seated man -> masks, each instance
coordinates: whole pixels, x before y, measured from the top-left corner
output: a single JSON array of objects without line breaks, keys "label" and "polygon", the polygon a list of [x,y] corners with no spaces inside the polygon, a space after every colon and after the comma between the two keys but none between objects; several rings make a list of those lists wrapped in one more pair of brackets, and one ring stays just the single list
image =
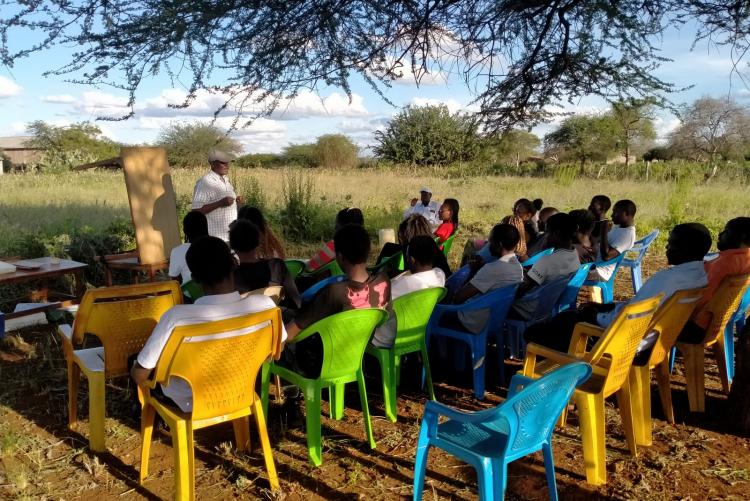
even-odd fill
[{"label": "seated man", "polygon": [[282,305],[288,308],[296,309],[300,308],[302,301],[296,285],[283,260],[278,258],[262,259],[257,256],[260,240],[260,231],[256,225],[247,220],[240,219],[230,224],[229,241],[231,249],[236,253],[239,263],[233,273],[235,289],[241,294],[255,290],[272,286],[283,286],[283,296]]},{"label": "seated man", "polygon": [[[616,202],[613,208],[611,225],[605,220],[600,226],[597,261],[606,261],[614,258],[632,248],[636,239],[636,229],[634,225],[634,221],[637,209],[635,203],[629,200],[621,200]],[[588,276],[589,280],[606,282],[611,278],[615,268],[614,264],[593,268]]]},{"label": "seated man", "polygon": [[[698,222],[676,225],[669,235],[666,251],[669,267],[651,276],[630,301],[639,301],[662,294],[662,303],[671,297],[676,291],[704,287],[708,282],[702,259],[711,247],[711,237],[707,228]],[[609,326],[626,303],[608,304],[588,303],[571,312],[563,312],[551,320],[531,326],[526,332],[524,336],[527,343],[533,342],[544,345],[559,351],[567,352],[576,322],[593,323],[605,328]],[[644,353],[653,343],[656,338],[646,338],[639,348],[639,352]]]},{"label": "seated man", "polygon": [[565,213],[557,213],[547,220],[547,229],[546,233],[548,242],[555,250],[552,254],[541,257],[526,274],[523,282],[516,293],[518,298],[511,309],[510,316],[526,320],[532,319],[537,307],[537,300],[524,300],[524,295],[536,287],[543,285],[558,278],[571,275],[578,271],[580,265],[578,254],[574,248],[572,243],[576,228],[576,222],[571,216]]},{"label": "seated man", "polygon": [[678,339],[679,342],[696,343],[701,342],[705,336],[705,330],[711,322],[711,315],[706,309],[707,303],[713,296],[724,278],[730,276],[750,273],[750,217],[738,217],[727,222],[724,229],[719,235],[717,245],[719,256],[704,264],[708,279],[708,285],[702,299],[698,305],[692,318],[686,325]]},{"label": "seated man", "polygon": [[[391,299],[391,286],[387,275],[383,273],[371,276],[367,270],[366,265],[370,250],[370,240],[367,231],[360,225],[346,225],[338,230],[334,237],[334,247],[336,251],[336,260],[348,279],[341,282],[333,283],[320,290],[311,302],[303,306],[294,320],[285,325],[291,342],[301,331],[319,320],[334,314],[352,309],[373,307],[380,308],[388,307]],[[298,343],[287,345],[284,351],[282,362],[306,377],[315,378],[320,374],[323,352],[321,338],[316,334]]]},{"label": "seated man", "polygon": [[[235,266],[235,261],[226,243],[217,237],[206,236],[192,243],[186,254],[186,260],[194,281],[201,285],[205,294],[190,305],[176,305],[165,312],[141,351],[131,371],[131,376],[137,385],[144,385],[155,366],[175,327],[224,319],[277,307],[270,298],[259,295],[250,296],[244,299],[235,291],[232,272]],[[187,382],[179,378],[174,378],[165,386],[161,388],[163,401],[176,405],[184,412],[192,412],[192,392]],[[286,338],[286,332],[282,324],[282,343]]]},{"label": "seated man", "polygon": [[196,210],[192,210],[186,214],[183,220],[183,232],[185,236],[186,242],[172,249],[170,255],[168,275],[175,280],[181,279],[181,284],[191,281],[191,274],[186,262],[185,256],[190,244],[199,238],[208,235],[208,228],[206,216],[201,212]]},{"label": "seated man", "polygon": [[599,238],[602,232],[602,228],[607,222],[606,215],[609,211],[612,205],[610,198],[605,195],[595,195],[591,200],[588,210],[592,213],[594,220],[594,226],[592,232],[592,237],[595,244],[599,242]]},{"label": "seated man", "polygon": [[[503,287],[520,283],[523,279],[523,269],[515,254],[516,247],[519,242],[520,234],[514,226],[509,224],[498,224],[490,231],[489,248],[495,260],[484,265],[480,258],[472,262],[472,269],[481,266],[469,282],[457,291],[453,299],[455,304],[462,304],[474,296],[492,291]],[[450,327],[477,333],[483,330],[490,317],[490,310],[478,310],[480,311],[463,312],[453,315],[449,312],[443,315],[440,324]]]},{"label": "seated man", "polygon": [[534,238],[528,245],[528,256],[531,257],[546,249],[553,247],[555,247],[548,242],[547,228],[546,223],[549,218],[560,212],[555,207],[545,207],[536,214],[538,217],[536,221],[537,228],[537,232]]},{"label": "seated man", "polygon": [[[443,287],[446,279],[445,274],[440,268],[435,265],[437,255],[441,253],[433,238],[424,235],[412,238],[406,249],[406,259],[408,270],[391,280],[391,299],[394,300],[406,294],[431,287]],[[376,329],[372,342],[373,346],[388,348],[392,346],[396,333],[396,319],[392,314],[387,323]]]},{"label": "seated man", "polygon": [[439,209],[441,204],[436,201],[432,201],[432,190],[427,187],[420,188],[420,199],[414,198],[410,201],[411,206],[404,212],[404,219],[405,219],[414,214],[423,215],[432,227],[436,227],[440,224],[439,215]]}]

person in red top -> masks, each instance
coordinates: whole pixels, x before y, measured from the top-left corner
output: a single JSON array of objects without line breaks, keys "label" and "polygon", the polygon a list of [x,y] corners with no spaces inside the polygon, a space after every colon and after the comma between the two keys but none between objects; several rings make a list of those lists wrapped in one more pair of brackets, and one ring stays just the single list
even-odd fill
[{"label": "person in red top", "polygon": [[458,227],[459,221],[459,204],[456,199],[448,198],[444,200],[444,201],[439,210],[439,216],[441,223],[435,231],[434,234],[439,240],[438,244],[442,247],[442,244],[452,235],[453,235]]},{"label": "person in red top", "polygon": [[[324,244],[318,252],[311,258],[307,264],[307,270],[313,271],[331,262],[335,259],[335,252],[334,241],[330,240]],[[340,228],[348,224],[356,224],[362,226],[364,225],[363,212],[358,208],[348,207],[339,211],[336,216],[334,233]]]},{"label": "person in red top", "polygon": [[711,322],[711,314],[706,309],[706,305],[716,292],[720,284],[726,277],[750,273],[750,217],[738,217],[727,222],[724,229],[719,235],[717,245],[719,252],[718,257],[704,264],[708,280],[708,284],[701,301],[698,305],[692,318],[685,326],[677,341],[693,343],[701,342],[705,336],[705,330]]}]

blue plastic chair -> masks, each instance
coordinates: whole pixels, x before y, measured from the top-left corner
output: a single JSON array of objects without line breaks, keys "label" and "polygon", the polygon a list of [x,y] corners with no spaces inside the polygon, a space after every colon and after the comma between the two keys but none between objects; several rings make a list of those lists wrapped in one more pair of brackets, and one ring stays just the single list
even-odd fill
[{"label": "blue plastic chair", "polygon": [[451,299],[459,289],[465,285],[468,280],[471,271],[469,265],[465,265],[457,270],[446,280],[445,287],[448,291],[446,296]]},{"label": "blue plastic chair", "polygon": [[641,239],[636,241],[631,249],[625,253],[628,256],[634,256],[633,258],[625,257],[622,262],[622,266],[630,268],[634,293],[637,293],[642,285],[642,273],[641,264],[648,250],[651,245],[659,235],[659,230],[656,229],[651,232]]},{"label": "blue plastic chair", "polygon": [[734,337],[741,335],[744,330],[750,304],[750,287],[744,294],[737,310],[732,317],[726,327],[725,332],[725,356],[730,384],[735,377],[734,348]]},{"label": "blue plastic chair", "polygon": [[591,267],[593,263],[584,263],[572,277],[559,299],[553,311],[552,316],[571,309],[576,309],[577,303],[577,299],[580,289],[586,280]]},{"label": "blue plastic chair", "polygon": [[[501,329],[514,298],[517,285],[512,285],[488,292],[459,305],[437,305],[428,324],[426,334],[426,344],[432,342],[432,336],[442,336],[456,339],[469,345],[471,353],[473,373],[473,386],[475,397],[483,400],[485,391],[485,363],[488,334],[497,329]],[[480,310],[490,310],[490,318],[480,333],[475,333],[464,330],[456,330],[440,325],[440,320],[445,312],[474,312]]]},{"label": "blue plastic chair", "polygon": [[614,298],[614,283],[621,264],[624,259],[626,252],[625,253],[621,253],[616,257],[606,261],[593,263],[595,267],[603,267],[611,265],[614,265],[614,269],[610,278],[608,281],[604,281],[586,280],[583,285],[599,287],[601,290],[602,298],[602,302],[606,304],[608,303],[612,303]]},{"label": "blue plastic chair", "polygon": [[[472,465],[477,471],[480,501],[498,501],[504,499],[505,494],[508,463],[542,449],[550,498],[554,501],[558,500],[551,441],[551,437],[557,420],[570,399],[576,387],[588,379],[592,371],[588,363],[576,362],[551,372],[536,380],[517,375],[512,378],[507,400],[495,408],[474,412],[463,412],[433,401],[428,401],[425,407],[417,448],[415,466],[413,500],[418,501],[422,499],[427,458],[430,447],[437,447]],[[446,421],[439,425],[440,416],[448,417]]]},{"label": "blue plastic chair", "polygon": [[530,267],[534,265],[540,259],[545,256],[550,255],[554,252],[555,248],[549,248],[543,250],[521,263],[523,267]]},{"label": "blue plastic chair", "polygon": [[316,294],[325,287],[330,284],[339,282],[343,281],[347,279],[347,275],[336,275],[322,280],[316,283],[301,294],[301,299],[303,303],[307,303],[313,300]]},{"label": "blue plastic chair", "polygon": [[[504,385],[504,351],[502,347],[508,348],[511,359],[522,359],[525,351],[525,343],[522,336],[528,327],[551,317],[560,298],[575,273],[567,276],[563,276],[535,288],[520,298],[524,302],[536,301],[537,307],[529,320],[507,318],[503,329],[499,329],[496,334],[499,359],[501,385]],[[503,341],[503,333],[506,333]]]}]

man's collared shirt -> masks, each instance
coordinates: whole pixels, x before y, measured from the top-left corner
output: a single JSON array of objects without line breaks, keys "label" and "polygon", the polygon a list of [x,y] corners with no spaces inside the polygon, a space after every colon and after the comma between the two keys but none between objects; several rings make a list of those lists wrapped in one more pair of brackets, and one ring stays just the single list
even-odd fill
[{"label": "man's collared shirt", "polygon": [[407,208],[404,214],[404,218],[407,218],[413,214],[419,214],[426,218],[430,225],[435,226],[439,225],[439,209],[441,204],[436,201],[431,201],[425,206],[420,199],[414,206]]},{"label": "man's collared shirt", "polygon": [[[192,209],[199,209],[208,203],[212,203],[228,196],[236,199],[236,193],[227,176],[222,176],[211,170],[197,181],[194,190],[192,202]],[[206,215],[209,235],[220,238],[225,241],[229,241],[229,224],[237,219],[237,206],[236,200],[229,206],[217,208]]]}]

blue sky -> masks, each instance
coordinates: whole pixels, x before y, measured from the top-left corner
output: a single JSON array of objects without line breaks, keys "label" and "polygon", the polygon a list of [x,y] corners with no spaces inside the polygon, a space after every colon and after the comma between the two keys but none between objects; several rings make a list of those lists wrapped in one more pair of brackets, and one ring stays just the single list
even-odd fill
[{"label": "blue sky", "polygon": [[[309,142],[324,133],[344,133],[364,148],[373,144],[373,132],[407,104],[445,103],[452,111],[467,110],[473,96],[459,78],[434,73],[425,78],[418,87],[409,74],[393,84],[385,94],[397,107],[391,106],[359,79],[353,81],[351,103],[342,90],[330,88],[322,89],[315,93],[303,93],[292,102],[285,102],[271,117],[258,119],[251,125],[234,133],[246,152],[277,152],[290,143]],[[126,95],[116,89],[67,83],[64,76],[42,77],[43,71],[57,68],[61,61],[68,61],[72,50],[57,48],[20,61],[12,68],[0,67],[0,136],[23,135],[28,121],[43,120],[59,126],[105,116],[119,116],[125,113]],[[662,48],[664,56],[674,60],[659,67],[657,76],[674,83],[679,87],[694,87],[671,97],[676,103],[688,103],[703,95],[722,97],[730,94],[741,102],[750,103],[750,92],[736,73],[732,76],[732,61],[728,51],[700,44],[691,51],[694,30],[669,31],[664,38]],[[173,122],[190,121],[210,121],[214,112],[223,101],[221,96],[202,93],[188,110],[169,109],[168,104],[181,102],[185,90],[172,86],[165,74],[146,80],[137,95],[136,116],[124,122],[97,121],[104,134],[114,140],[126,143],[141,143],[155,140],[161,128]],[[597,97],[586,97],[564,108],[573,112],[598,112],[607,108],[606,103]],[[657,131],[662,138],[678,124],[677,118],[664,111],[656,119]],[[555,127],[555,122],[537,127],[534,132],[541,135]],[[220,128],[229,126],[232,117],[224,116],[216,123]],[[746,62],[740,69],[747,70]]]}]

